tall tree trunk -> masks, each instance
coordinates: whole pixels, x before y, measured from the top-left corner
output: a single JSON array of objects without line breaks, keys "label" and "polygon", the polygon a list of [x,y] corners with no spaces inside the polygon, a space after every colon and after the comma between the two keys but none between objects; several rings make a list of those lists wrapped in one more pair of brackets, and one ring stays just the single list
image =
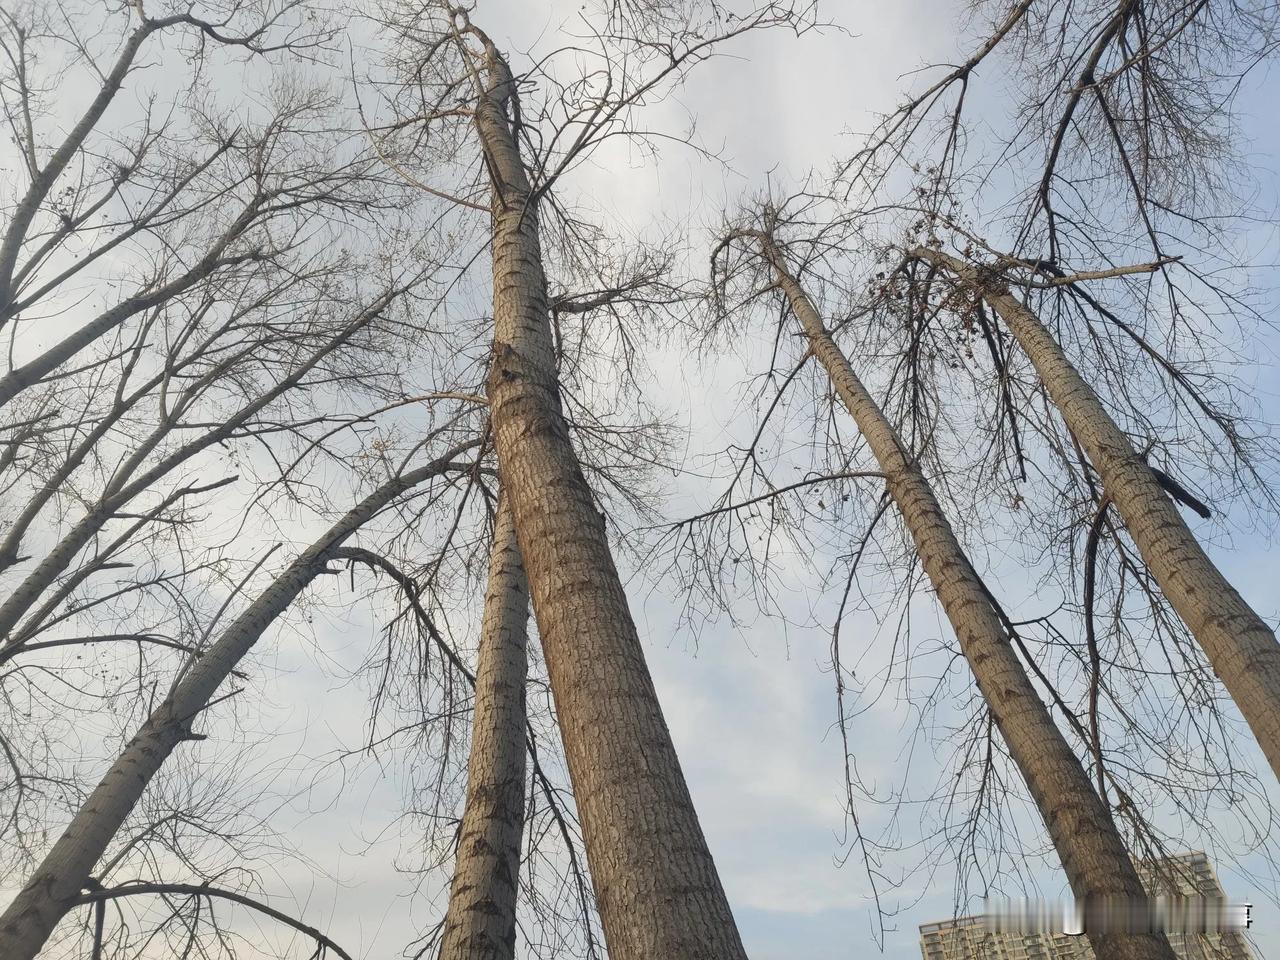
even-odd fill
[{"label": "tall tree trunk", "polygon": [[[964,552],[926,478],[829,333],[811,300],[789,269],[781,252],[768,234],[753,232],[811,346],[885,475],[887,488],[910,532],[925,572],[937,593],[991,714],[1041,813],[1076,897],[1082,901],[1104,898],[1145,898],[1145,892],[1112,816],[1033,687],[982,582]],[[1086,931],[1099,960],[1173,960],[1173,953],[1163,935],[1107,935]]]},{"label": "tall tree trunk", "polygon": [[993,308],[1030,359],[1051,399],[1102,479],[1103,485],[1167,600],[1188,627],[1248,723],[1276,775],[1280,778],[1280,647],[1275,634],[1223,576],[1204,551],[1156,477],[1108,413],[1094,391],[1082,379],[1054,337],[1037,318],[996,276],[938,250],[916,249],[912,254],[943,267],[981,295]]},{"label": "tall tree trunk", "polygon": [[487,51],[487,87],[477,107],[476,124],[492,183],[495,342],[488,387],[493,434],[503,486],[511,502],[558,717],[607,946],[613,960],[745,960],[745,952],[703,834],[666,725],[611,553],[604,525],[574,451],[562,411],[539,236],[537,206],[506,109],[514,93],[510,73],[495,47],[475,30]]},{"label": "tall tree trunk", "polygon": [[193,661],[165,701],[153,712],[95,788],[0,919],[0,956],[7,960],[33,960],[61,918],[74,903],[113,837],[134,807],[152,777],[180,742],[192,738],[191,725],[222,683],[270,625],[324,568],[330,555],[361,526],[403,493],[452,467],[452,458],[479,445],[476,441],[458,446],[444,457],[395,478],[366,497],[297,558],[203,654]]},{"label": "tall tree trunk", "polygon": [[515,916],[525,800],[525,687],[527,672],[526,645],[529,600],[527,582],[515,534],[514,519],[506,497],[499,504],[490,561],[477,668],[466,805],[438,960],[513,960],[515,948]]}]

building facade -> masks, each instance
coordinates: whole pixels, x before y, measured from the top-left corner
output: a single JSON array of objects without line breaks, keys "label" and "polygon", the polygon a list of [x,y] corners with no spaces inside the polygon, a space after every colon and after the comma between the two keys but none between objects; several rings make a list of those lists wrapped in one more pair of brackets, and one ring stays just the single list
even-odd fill
[{"label": "building facade", "polygon": [[[920,941],[923,960],[1097,960],[1085,936],[1069,936],[1061,932],[991,932],[984,916],[969,916],[920,926]],[[1222,900],[1225,894],[1207,857],[1203,852],[1193,852],[1139,865],[1139,875],[1150,896],[1197,897]],[[1170,944],[1180,960],[1256,960],[1243,934],[1230,931],[1210,934],[1169,933]]]}]

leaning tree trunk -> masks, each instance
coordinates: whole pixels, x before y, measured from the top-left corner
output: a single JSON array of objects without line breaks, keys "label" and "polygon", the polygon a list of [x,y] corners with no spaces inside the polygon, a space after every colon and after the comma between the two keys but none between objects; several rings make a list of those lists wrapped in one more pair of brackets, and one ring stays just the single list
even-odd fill
[{"label": "leaning tree trunk", "polygon": [[487,88],[477,107],[476,126],[492,181],[492,238],[495,341],[488,388],[493,435],[504,491],[510,497],[561,732],[604,933],[611,960],[745,960],[745,952],[689,794],[611,554],[604,525],[572,445],[562,411],[539,236],[537,206],[506,109],[514,92],[510,74],[493,44],[481,35],[487,53]]},{"label": "leaning tree trunk", "polygon": [[444,457],[395,478],[370,494],[297,558],[218,639],[207,651],[194,660],[166,700],[153,712],[95,788],[0,919],[0,956],[6,960],[32,960],[91,878],[90,873],[158,770],[179,743],[192,737],[191,724],[223,682],[270,625],[326,566],[327,559],[361,526],[403,493],[450,468],[454,457],[479,444],[474,441],[457,447]]},{"label": "leaning tree trunk", "polygon": [[[822,365],[885,475],[886,485],[914,541],[920,560],[943,606],[991,714],[1040,811],[1078,901],[1144,897],[1144,890],[1113,818],[1029,680],[981,580],[958,541],[926,478],[831,336],[816,309],[769,235],[753,232],[809,342],[811,352]],[[1164,935],[1106,935],[1086,930],[1098,960],[1173,960],[1174,956]]]},{"label": "leaning tree trunk", "polygon": [[513,960],[515,949],[515,916],[525,796],[525,687],[527,671],[526,644],[529,599],[527,583],[508,501],[504,497],[499,505],[491,554],[474,691],[474,708],[466,803],[438,960]]},{"label": "leaning tree trunk", "polygon": [[916,249],[912,254],[946,268],[990,303],[1030,359],[1047,392],[1102,479],[1103,486],[1165,596],[1196,639],[1248,723],[1276,775],[1280,778],[1280,647],[1275,634],[1223,576],[1199,544],[1159,481],[1110,416],[1092,388],[1082,379],[1054,337],[1037,318],[996,276],[938,250]]}]

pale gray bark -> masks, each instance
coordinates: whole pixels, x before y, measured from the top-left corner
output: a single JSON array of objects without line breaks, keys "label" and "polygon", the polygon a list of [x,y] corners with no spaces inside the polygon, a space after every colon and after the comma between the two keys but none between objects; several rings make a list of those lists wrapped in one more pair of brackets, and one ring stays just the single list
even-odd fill
[{"label": "pale gray bark", "polygon": [[1194,636],[1249,725],[1276,775],[1280,778],[1280,646],[1273,631],[1229,583],[1206,554],[1159,481],[1039,319],[994,275],[941,251],[919,247],[912,255],[941,266],[978,292],[992,306],[1033,364],[1045,389],[1103,481],[1103,486],[1166,598]]},{"label": "pale gray bark", "polygon": [[528,586],[515,534],[514,518],[505,496],[499,503],[492,546],[474,690],[474,712],[468,770],[468,786],[448,907],[443,930],[439,960],[513,960],[515,953],[515,917],[525,803],[526,649],[529,600]]},{"label": "pale gray bark", "polygon": [[139,799],[150,780],[179,743],[191,737],[191,724],[234,668],[277,617],[281,615],[311,581],[324,571],[331,555],[366,522],[406,491],[454,467],[453,458],[479,445],[479,440],[459,445],[439,459],[390,480],[361,501],[303,553],[224,631],[216,642],[191,663],[173,690],[132,738],[0,918],[0,956],[7,960],[33,960],[66,911],[75,904],[106,848]]},{"label": "pale gray bark", "polygon": [[[885,475],[887,489],[907,526],[924,569],[941,602],[989,710],[1038,807],[1077,899],[1145,896],[1143,888],[1115,822],[1033,686],[981,581],[956,537],[927,479],[828,331],[814,304],[791,272],[780,249],[766,233],[743,232],[759,244],[811,347]],[[1164,936],[1103,936],[1086,931],[1099,960],[1173,960],[1174,956]]]},{"label": "pale gray bark", "polygon": [[612,960],[745,960],[744,950],[694,808],[659,704],[608,543],[606,531],[572,445],[561,407],[538,226],[537,203],[519,153],[508,110],[513,92],[508,68],[487,38],[474,28],[486,48],[488,81],[476,109],[476,126],[492,181],[495,343],[488,387],[493,433],[504,490],[511,500],[606,941]]}]

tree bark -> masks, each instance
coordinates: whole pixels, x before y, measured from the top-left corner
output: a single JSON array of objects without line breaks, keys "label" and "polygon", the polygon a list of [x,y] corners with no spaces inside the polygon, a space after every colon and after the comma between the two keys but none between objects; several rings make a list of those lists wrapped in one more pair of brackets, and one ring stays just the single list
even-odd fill
[{"label": "tree bark", "polygon": [[474,707],[466,803],[438,960],[513,960],[515,953],[515,917],[525,802],[526,648],[529,599],[528,586],[515,534],[514,519],[506,497],[499,504],[492,547],[475,682]]},{"label": "tree bark", "polygon": [[[810,350],[823,367],[885,475],[887,488],[910,532],[925,571],[940,600],[991,714],[1041,813],[1077,900],[1105,898],[1145,898],[1144,890],[1114,820],[1031,683],[992,604],[986,588],[964,552],[926,478],[829,333],[811,300],[789,269],[782,253],[767,234],[753,232],[810,344]],[[1107,935],[1085,930],[1099,960],[1173,960],[1174,956],[1164,935]]]},{"label": "tree bark", "polygon": [[510,72],[489,39],[473,28],[487,50],[486,87],[476,109],[476,127],[492,182],[492,239],[495,339],[488,388],[494,442],[504,489],[510,498],[561,731],[606,942],[612,960],[745,960],[745,953],[676,756],[611,553],[604,525],[571,443],[562,411],[538,227],[537,202],[518,150],[513,121],[506,112],[514,93]]},{"label": "tree bark", "polygon": [[332,552],[382,509],[406,491],[452,467],[452,458],[479,445],[477,440],[454,448],[445,456],[389,481],[365,498],[296,559],[219,638],[205,653],[194,660],[164,702],[155,710],[112,765],[0,919],[0,956],[7,960],[33,960],[65,913],[75,904],[107,846],[134,807],[152,777],[180,742],[192,738],[191,725],[222,683],[270,625],[324,568]]},{"label": "tree bark", "polygon": [[981,295],[994,309],[1032,362],[1047,392],[1102,479],[1103,486],[1165,596],[1200,645],[1253,732],[1276,775],[1280,778],[1280,648],[1275,633],[1235,590],[1209,558],[1152,471],[1111,417],[1092,388],[1082,379],[1054,337],[1037,318],[996,276],[938,250],[916,249],[913,255],[942,266]]}]

